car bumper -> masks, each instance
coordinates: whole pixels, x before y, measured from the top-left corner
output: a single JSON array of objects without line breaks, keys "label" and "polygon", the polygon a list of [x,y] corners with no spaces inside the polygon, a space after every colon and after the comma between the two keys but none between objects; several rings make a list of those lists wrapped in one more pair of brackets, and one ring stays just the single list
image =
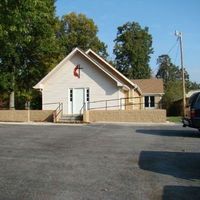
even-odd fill
[{"label": "car bumper", "polygon": [[192,126],[195,128],[200,128],[200,118],[196,118],[191,120],[192,122]]},{"label": "car bumper", "polygon": [[194,128],[198,128],[199,130],[200,126],[200,118],[191,119],[185,118],[182,119],[183,126],[186,126]]}]

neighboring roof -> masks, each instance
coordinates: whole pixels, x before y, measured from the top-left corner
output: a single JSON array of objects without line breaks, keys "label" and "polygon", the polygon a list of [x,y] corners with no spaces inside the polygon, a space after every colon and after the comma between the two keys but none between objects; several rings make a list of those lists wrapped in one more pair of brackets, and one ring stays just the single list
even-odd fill
[{"label": "neighboring roof", "polygon": [[[119,86],[122,86],[127,85],[128,87],[137,88],[137,85],[136,85],[132,82],[129,80],[128,79],[129,85],[125,84],[124,83],[124,82],[126,83],[127,82],[127,78],[123,76],[119,71],[117,76],[110,71],[113,70],[114,67],[110,66],[112,65],[107,65],[109,69],[110,67],[111,69],[112,70],[108,70],[103,67],[99,62],[96,62],[96,60],[88,55],[87,52],[91,51],[92,50],[88,50],[86,53],[81,50],[78,48],[76,48],[66,57],[55,67],[40,81],[32,88],[39,89],[43,89],[45,82],[55,73],[61,68],[63,63],[71,58],[75,53],[79,53],[89,60],[91,62],[97,67],[100,69],[112,79],[117,82],[118,87]],[[101,58],[103,61],[103,62],[107,63],[106,61]],[[121,80],[126,80],[122,83]],[[120,80],[118,77],[119,75],[121,78]],[[96,54],[93,52],[94,55],[98,55]],[[117,71],[116,68],[115,70]]]},{"label": "neighboring roof", "polygon": [[200,92],[200,90],[193,90],[189,91],[186,95],[186,98],[190,98],[194,93]]},{"label": "neighboring roof", "polygon": [[[200,92],[200,90],[191,90],[185,95],[186,99],[189,99],[193,94],[198,93]],[[183,100],[183,97],[180,97],[176,99],[175,98],[174,102],[178,102]]]},{"label": "neighboring roof", "polygon": [[139,86],[143,94],[164,94],[163,81],[162,79],[158,79],[155,78],[151,79],[137,79],[131,80],[131,81]]}]

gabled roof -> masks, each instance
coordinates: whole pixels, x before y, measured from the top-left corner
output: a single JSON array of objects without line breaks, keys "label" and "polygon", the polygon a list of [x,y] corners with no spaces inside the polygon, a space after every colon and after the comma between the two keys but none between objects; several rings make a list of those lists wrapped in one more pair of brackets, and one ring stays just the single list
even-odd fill
[{"label": "gabled roof", "polygon": [[139,86],[142,91],[143,94],[164,94],[163,81],[164,80],[160,79],[153,78],[151,79],[137,79],[131,80],[131,81]]},{"label": "gabled roof", "polygon": [[70,59],[75,53],[79,53],[89,60],[92,63],[98,68],[101,70],[117,83],[118,86],[124,86],[117,78],[108,72],[103,68],[99,65],[91,58],[81,50],[78,48],[76,48],[66,57],[55,67],[40,81],[32,88],[37,89],[43,89],[45,82],[55,73],[61,68],[63,63]]},{"label": "gabled roof", "polygon": [[[127,88],[137,88],[137,86],[119,72],[113,67],[104,60],[105,59],[99,58],[103,61],[102,62],[106,63],[107,67],[106,69],[98,62],[90,56],[89,57],[88,52],[92,52],[95,56],[99,56],[91,50],[88,50],[86,53],[79,49],[80,48],[76,48],[55,67],[40,81],[32,88],[37,89],[43,89],[46,81],[55,73],[61,68],[63,63],[70,59],[74,54],[79,53],[87,59],[106,74],[118,84],[116,85]],[[115,73],[111,72],[114,71],[115,71]],[[107,69],[110,68],[110,70]],[[115,75],[118,74],[118,76]]]},{"label": "gabled roof", "polygon": [[87,56],[88,55],[99,64],[101,65],[114,76],[116,77],[123,82],[128,85],[130,86],[128,87],[132,87],[136,89],[141,93],[141,91],[137,84],[134,83],[126,77],[116,69],[109,63],[96,53],[91,49],[88,49],[86,52]]}]

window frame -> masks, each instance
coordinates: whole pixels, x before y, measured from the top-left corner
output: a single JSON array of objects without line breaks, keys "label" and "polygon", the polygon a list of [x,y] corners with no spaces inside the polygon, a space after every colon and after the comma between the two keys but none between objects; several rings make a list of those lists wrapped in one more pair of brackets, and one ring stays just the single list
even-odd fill
[{"label": "window frame", "polygon": [[[156,104],[155,103],[155,96],[153,95],[145,95],[144,98],[144,108],[147,109],[154,109]],[[146,98],[148,98],[148,102],[146,102]],[[147,105],[148,103],[148,107]]]}]

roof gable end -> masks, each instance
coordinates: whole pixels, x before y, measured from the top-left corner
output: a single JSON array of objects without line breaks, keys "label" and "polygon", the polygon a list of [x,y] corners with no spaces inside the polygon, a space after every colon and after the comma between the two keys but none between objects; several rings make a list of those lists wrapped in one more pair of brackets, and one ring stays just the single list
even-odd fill
[{"label": "roof gable end", "polygon": [[43,89],[45,82],[59,70],[63,65],[63,63],[70,59],[75,53],[79,53],[85,57],[97,67],[100,69],[112,79],[116,82],[118,86],[122,86],[124,85],[113,76],[104,69],[97,63],[81,50],[78,48],[76,48],[67,56],[55,67],[40,81],[32,88],[37,89]]}]

